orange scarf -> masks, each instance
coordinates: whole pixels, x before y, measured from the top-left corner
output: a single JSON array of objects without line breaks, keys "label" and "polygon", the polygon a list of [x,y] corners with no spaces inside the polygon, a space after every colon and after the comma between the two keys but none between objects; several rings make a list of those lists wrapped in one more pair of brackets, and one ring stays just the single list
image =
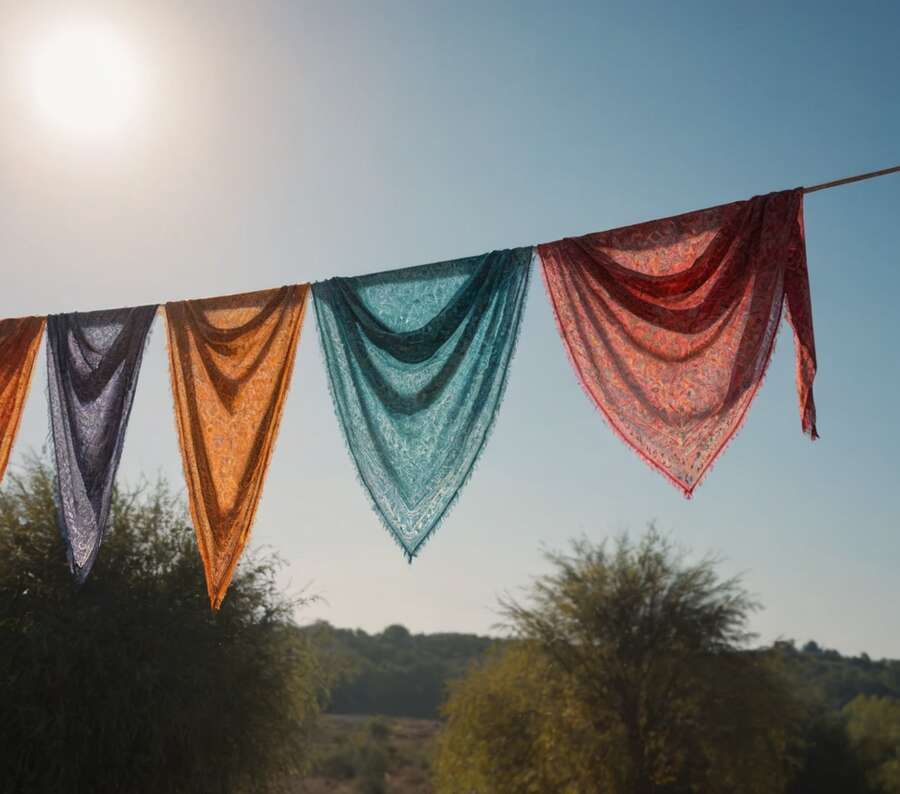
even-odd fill
[{"label": "orange scarf", "polygon": [[188,488],[190,508],[205,572],[211,608],[219,609],[250,532],[274,444],[290,378],[309,289],[306,284],[233,296],[168,303],[166,309],[170,368],[180,446]]},{"label": "orange scarf", "polygon": [[45,324],[45,317],[24,317],[0,321],[0,480],[3,477],[21,420],[23,407],[30,383],[36,356]]}]

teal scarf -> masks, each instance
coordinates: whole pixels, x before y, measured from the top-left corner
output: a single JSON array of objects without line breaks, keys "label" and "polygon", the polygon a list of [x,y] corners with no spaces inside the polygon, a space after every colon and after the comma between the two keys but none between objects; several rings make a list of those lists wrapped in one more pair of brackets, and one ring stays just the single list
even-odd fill
[{"label": "teal scarf", "polygon": [[379,516],[411,559],[448,511],[471,472],[490,433],[505,387],[509,363],[515,347],[529,278],[532,249],[528,247],[354,278],[335,278],[313,285],[317,322],[335,408],[355,466]]}]

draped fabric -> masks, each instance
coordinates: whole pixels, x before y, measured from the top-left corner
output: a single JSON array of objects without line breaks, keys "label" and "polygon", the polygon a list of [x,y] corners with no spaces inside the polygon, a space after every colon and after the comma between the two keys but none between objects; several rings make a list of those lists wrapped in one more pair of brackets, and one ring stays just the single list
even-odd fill
[{"label": "draped fabric", "polygon": [[47,351],[49,408],[57,475],[56,480],[60,530],[65,543],[70,567],[79,584],[86,579],[95,561],[107,524],[112,493],[146,342],[157,309],[154,305],[106,311],[52,315],[47,319]]},{"label": "draped fabric", "polygon": [[177,426],[189,497],[190,508],[205,572],[211,608],[219,609],[249,535],[278,430],[308,295],[308,284],[232,296],[166,304],[170,367]]},{"label": "draped fabric", "polygon": [[799,188],[664,219],[538,246],[544,276],[562,339],[584,388],[619,436],[689,496],[739,427],[761,383],[768,365],[785,301],[795,333],[798,390],[803,431],[817,438],[813,386],[816,363],[803,225],[803,192]]},{"label": "draped fabric", "polygon": [[2,480],[21,420],[22,411],[30,383],[37,352],[45,323],[45,317],[24,317],[0,320],[0,480]]},{"label": "draped fabric", "polygon": [[313,285],[318,327],[336,412],[358,474],[380,518],[399,543],[410,561],[453,503],[472,470],[492,428],[505,387],[508,367],[517,339],[533,253],[530,247],[354,278],[335,278]]}]

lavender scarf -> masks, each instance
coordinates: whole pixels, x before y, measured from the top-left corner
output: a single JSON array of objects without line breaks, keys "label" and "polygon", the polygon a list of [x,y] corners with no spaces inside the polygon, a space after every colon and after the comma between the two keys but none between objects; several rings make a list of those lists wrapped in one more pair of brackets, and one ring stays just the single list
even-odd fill
[{"label": "lavender scarf", "polygon": [[108,518],[113,488],[146,340],[156,311],[156,305],[135,308],[53,315],[47,321],[48,392],[53,443],[57,470],[57,498],[60,530],[65,543],[70,567],[79,584],[85,580],[96,558]]}]

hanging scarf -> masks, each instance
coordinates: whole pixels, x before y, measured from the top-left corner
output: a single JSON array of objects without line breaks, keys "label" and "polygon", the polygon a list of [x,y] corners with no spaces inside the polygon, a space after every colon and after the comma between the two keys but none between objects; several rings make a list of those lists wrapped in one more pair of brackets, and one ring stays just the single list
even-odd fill
[{"label": "hanging scarf", "polygon": [[24,317],[0,321],[0,480],[2,480],[21,420],[23,407],[30,383],[34,364],[45,322],[45,317]]},{"label": "hanging scarf", "polygon": [[632,226],[538,246],[544,275],[561,336],[583,387],[618,434],[689,496],[739,427],[760,385],[770,359],[784,301],[796,335],[797,381],[803,430],[817,438],[812,387],[816,363],[802,215],[803,195],[799,188]]},{"label": "hanging scarf", "polygon": [[532,248],[518,248],[480,256],[354,278],[334,278],[313,286],[319,332],[336,412],[357,471],[380,518],[401,545],[410,561],[453,503],[472,470],[492,427],[505,388],[508,366],[515,346],[529,277]]},{"label": "hanging scarf", "polygon": [[65,543],[70,567],[80,584],[86,579],[94,563],[106,528],[113,489],[146,341],[157,309],[154,305],[128,309],[52,315],[47,320],[47,353],[49,406],[57,475],[57,496],[60,530]]},{"label": "hanging scarf", "polygon": [[205,572],[211,608],[219,609],[249,535],[272,452],[291,374],[308,292],[308,284],[232,296],[166,304],[170,368],[180,446],[188,488],[190,508]]}]

